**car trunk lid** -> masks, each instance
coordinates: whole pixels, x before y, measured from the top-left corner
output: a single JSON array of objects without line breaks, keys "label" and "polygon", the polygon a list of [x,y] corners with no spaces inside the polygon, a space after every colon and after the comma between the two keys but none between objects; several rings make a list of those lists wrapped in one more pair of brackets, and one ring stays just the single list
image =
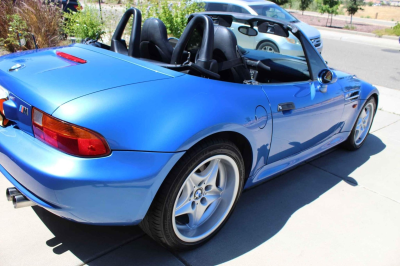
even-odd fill
[{"label": "car trunk lid", "polygon": [[[32,105],[47,113],[51,114],[61,105],[76,98],[103,90],[131,84],[170,78],[175,76],[159,71],[159,67],[153,66],[158,70],[141,65],[141,61],[131,58],[124,60],[93,50],[78,45],[74,46],[30,51],[8,55],[0,58],[0,85],[10,92],[10,98],[12,106],[16,111],[6,113],[6,117],[10,115],[18,123],[19,122],[25,131],[31,132],[30,116]],[[68,60],[57,55],[57,50],[62,52],[88,61],[82,64]],[[105,51],[113,54],[113,52]]]}]

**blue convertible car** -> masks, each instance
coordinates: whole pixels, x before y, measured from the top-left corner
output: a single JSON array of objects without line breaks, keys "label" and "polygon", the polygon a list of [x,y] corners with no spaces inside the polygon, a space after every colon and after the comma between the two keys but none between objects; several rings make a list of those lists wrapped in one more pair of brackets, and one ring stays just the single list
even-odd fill
[{"label": "blue convertible car", "polygon": [[[142,22],[140,10],[131,7],[122,17],[109,46],[95,41],[68,46],[11,54],[0,58],[0,171],[15,186],[7,190],[7,197],[16,208],[37,205],[61,217],[77,222],[100,225],[140,225],[146,233],[165,246],[176,249],[195,247],[211,238],[223,225],[231,214],[243,190],[260,183],[340,143],[351,151],[360,148],[367,137],[377,109],[378,93],[376,88],[354,76],[329,68],[313,45],[295,25],[266,17],[232,13],[212,12],[191,15],[185,31],[174,47],[169,42],[164,22],[154,18]],[[301,45],[304,54],[298,57],[239,47],[230,25],[235,21],[243,23],[237,34],[252,36],[258,33],[252,28],[257,25],[258,32],[276,35]],[[129,42],[121,38],[131,16],[133,21]]]}]

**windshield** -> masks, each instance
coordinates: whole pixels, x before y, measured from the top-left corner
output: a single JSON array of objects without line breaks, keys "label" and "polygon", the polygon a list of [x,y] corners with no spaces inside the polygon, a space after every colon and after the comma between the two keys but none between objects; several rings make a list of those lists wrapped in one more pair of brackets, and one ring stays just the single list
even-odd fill
[{"label": "windshield", "polygon": [[282,20],[289,22],[298,22],[298,20],[297,19],[282,8],[276,5],[250,5],[251,8],[259,15],[265,16],[270,18],[274,18]]}]

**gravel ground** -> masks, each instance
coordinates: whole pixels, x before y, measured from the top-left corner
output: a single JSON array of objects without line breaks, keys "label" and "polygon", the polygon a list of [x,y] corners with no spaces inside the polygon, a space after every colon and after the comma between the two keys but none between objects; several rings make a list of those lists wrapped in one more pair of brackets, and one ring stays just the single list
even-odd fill
[{"label": "gravel ground", "polygon": [[5,50],[1,47],[0,48],[0,56],[2,56],[9,53],[9,52]]},{"label": "gravel ground", "polygon": [[[293,13],[291,14],[300,20],[310,25],[317,26],[325,27],[326,25],[327,17],[322,18],[313,16],[297,14],[298,13]],[[385,29],[387,27],[382,26],[370,25],[361,23],[353,22],[354,30],[362,32],[373,33],[373,31],[381,29]],[[332,23],[332,28],[337,28],[345,30],[347,29],[343,28],[347,25],[350,25],[350,21],[338,20],[333,18]],[[330,25],[330,21],[329,20],[328,25]]]}]

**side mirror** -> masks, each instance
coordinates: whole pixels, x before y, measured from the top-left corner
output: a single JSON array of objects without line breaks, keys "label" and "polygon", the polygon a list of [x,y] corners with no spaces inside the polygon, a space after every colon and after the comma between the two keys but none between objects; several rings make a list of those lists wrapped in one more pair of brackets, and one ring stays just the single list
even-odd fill
[{"label": "side mirror", "polygon": [[318,80],[320,84],[319,89],[319,91],[323,93],[327,92],[327,85],[335,83],[337,81],[337,77],[335,73],[332,70],[328,69],[322,69],[318,75]]},{"label": "side mirror", "polygon": [[257,36],[258,34],[258,32],[253,28],[245,26],[242,26],[238,28],[238,31],[243,34],[249,36]]},{"label": "side mirror", "polygon": [[337,81],[337,77],[335,73],[329,69],[324,69],[319,73],[318,77],[318,81],[322,84],[331,84]]}]

